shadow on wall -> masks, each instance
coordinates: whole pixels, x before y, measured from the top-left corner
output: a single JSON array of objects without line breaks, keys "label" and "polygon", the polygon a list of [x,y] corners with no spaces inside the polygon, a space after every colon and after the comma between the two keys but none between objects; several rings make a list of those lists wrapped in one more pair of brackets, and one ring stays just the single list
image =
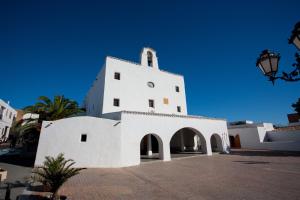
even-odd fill
[{"label": "shadow on wall", "polygon": [[230,154],[227,155],[231,155],[246,156],[260,156],[277,157],[300,157],[300,150],[299,152],[295,151],[281,151],[263,150],[253,150],[233,149],[235,150],[231,150]]}]

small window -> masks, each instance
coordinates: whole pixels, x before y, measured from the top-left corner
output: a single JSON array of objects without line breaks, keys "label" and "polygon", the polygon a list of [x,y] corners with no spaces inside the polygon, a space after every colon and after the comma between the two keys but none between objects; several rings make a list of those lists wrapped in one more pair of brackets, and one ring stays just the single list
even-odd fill
[{"label": "small window", "polygon": [[149,103],[149,107],[154,108],[156,106],[154,104],[154,100],[151,100],[150,98]]},{"label": "small window", "polygon": [[169,104],[168,98],[164,98],[163,101],[164,104]]},{"label": "small window", "polygon": [[153,82],[149,82],[147,83],[148,87],[153,88],[155,87],[153,86],[155,86]]},{"label": "small window", "polygon": [[10,120],[12,116],[12,112],[10,112],[9,117]]},{"label": "small window", "polygon": [[177,106],[177,112],[181,112],[181,107],[179,106]]},{"label": "small window", "polygon": [[81,134],[81,142],[86,142],[87,140],[87,134]]},{"label": "small window", "polygon": [[113,101],[113,105],[117,107],[121,106],[120,105],[120,100],[115,98]]},{"label": "small window", "polygon": [[181,91],[179,90],[179,86],[175,86],[176,93],[177,92]]},{"label": "small window", "polygon": [[153,56],[151,52],[149,50],[147,53],[147,59],[148,65],[149,67],[153,67]]},{"label": "small window", "polygon": [[115,72],[114,77],[114,79],[119,80],[120,80],[120,73],[119,72]]}]

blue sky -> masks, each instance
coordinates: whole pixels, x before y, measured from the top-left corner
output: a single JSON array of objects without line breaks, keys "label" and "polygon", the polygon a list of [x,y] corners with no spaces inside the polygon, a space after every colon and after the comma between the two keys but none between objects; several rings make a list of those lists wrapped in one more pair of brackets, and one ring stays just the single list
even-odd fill
[{"label": "blue sky", "polygon": [[264,121],[283,124],[287,123],[286,113],[294,112],[290,105],[300,97],[300,83],[291,83],[279,81],[273,87],[255,66],[256,59],[263,49],[268,48],[281,52],[280,71],[291,71],[294,60],[295,47],[288,45],[287,41],[295,23],[300,20],[300,0],[274,1],[269,0],[261,1],[192,1],[188,0],[182,1],[112,1],[26,1],[2,0],[0,4],[0,39],[1,99],[10,100],[12,106],[19,108],[35,103],[39,95],[51,96],[62,94],[81,103],[85,95],[103,64],[105,56],[109,55],[138,62],[141,48],[148,45],[157,51],[160,69],[185,75],[188,110],[189,114],[226,118],[231,121],[247,119],[259,122]]}]

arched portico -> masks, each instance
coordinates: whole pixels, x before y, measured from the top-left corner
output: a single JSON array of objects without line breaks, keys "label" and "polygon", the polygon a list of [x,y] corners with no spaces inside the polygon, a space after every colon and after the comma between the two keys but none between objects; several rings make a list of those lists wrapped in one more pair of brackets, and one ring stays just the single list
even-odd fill
[{"label": "arched portico", "polygon": [[206,154],[207,152],[207,143],[205,137],[197,130],[193,128],[187,127],[183,128],[182,128],[174,133],[170,140],[169,144],[170,146],[170,153],[174,156],[172,157],[176,157],[176,154]]},{"label": "arched portico", "polygon": [[164,159],[163,148],[163,142],[161,138],[156,134],[154,134],[150,133],[152,134],[147,134],[143,136],[143,137],[140,141],[140,155],[141,159],[159,159],[163,160]]},{"label": "arched portico", "polygon": [[222,152],[224,151],[222,141],[222,137],[221,139],[220,135],[216,134],[213,134],[210,139],[211,147],[212,152]]}]

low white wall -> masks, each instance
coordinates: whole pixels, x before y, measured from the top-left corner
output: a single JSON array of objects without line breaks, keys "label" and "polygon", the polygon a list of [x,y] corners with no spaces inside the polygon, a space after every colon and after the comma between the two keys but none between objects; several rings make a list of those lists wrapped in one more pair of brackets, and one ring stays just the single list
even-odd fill
[{"label": "low white wall", "polygon": [[300,130],[293,130],[289,131],[277,131],[267,132],[267,135],[271,142],[272,141],[300,141]]},{"label": "low white wall", "polygon": [[[92,117],[83,116],[81,117],[74,117],[51,122],[43,121],[35,163],[35,165],[40,165],[43,163],[45,156],[56,156],[60,153],[64,153],[66,158],[74,159],[76,163],[75,167],[116,167],[121,166],[120,160],[121,142],[120,132],[121,130],[121,125],[118,121]],[[81,134],[87,134],[87,142],[81,142]]]},{"label": "low white wall", "polygon": [[266,142],[260,143],[260,149],[276,150],[285,151],[300,151],[300,141],[277,141],[273,142]]},{"label": "low white wall", "polygon": [[232,136],[234,136],[239,135],[240,139],[240,143],[242,148],[259,148],[260,138],[261,137],[263,137],[262,135],[260,136],[258,133],[258,131],[257,127],[250,127],[248,128],[238,128],[228,129],[228,134]]},{"label": "low white wall", "polygon": [[278,150],[287,151],[300,151],[300,131],[267,131],[269,130],[273,130],[272,125],[264,123],[265,126],[238,127],[234,128],[228,129],[229,135],[235,136],[239,134],[240,138],[241,148],[258,149]]}]

